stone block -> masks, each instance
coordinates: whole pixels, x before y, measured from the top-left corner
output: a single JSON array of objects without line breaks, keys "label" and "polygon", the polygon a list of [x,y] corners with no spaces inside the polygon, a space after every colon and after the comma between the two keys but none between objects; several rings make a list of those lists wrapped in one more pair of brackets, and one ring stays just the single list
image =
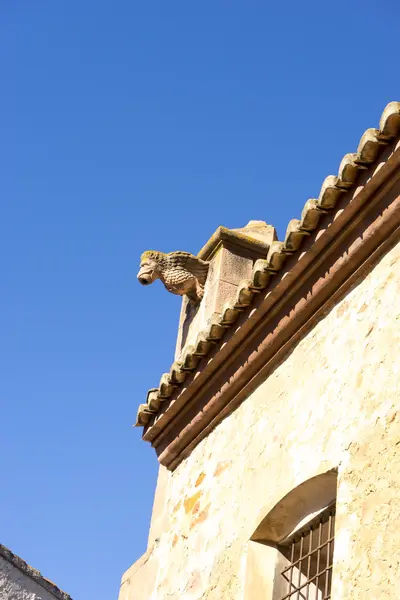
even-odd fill
[{"label": "stone block", "polygon": [[225,303],[235,297],[239,283],[250,278],[254,264],[257,259],[266,257],[269,247],[276,238],[275,229],[261,221],[252,221],[245,228],[234,230],[219,228],[200,252],[198,257],[209,262],[209,268],[204,290],[204,298],[198,306],[191,305],[186,297],[183,297],[176,345],[175,360],[179,360],[185,346],[194,343],[198,334],[206,327],[207,322],[214,313],[221,312]]}]

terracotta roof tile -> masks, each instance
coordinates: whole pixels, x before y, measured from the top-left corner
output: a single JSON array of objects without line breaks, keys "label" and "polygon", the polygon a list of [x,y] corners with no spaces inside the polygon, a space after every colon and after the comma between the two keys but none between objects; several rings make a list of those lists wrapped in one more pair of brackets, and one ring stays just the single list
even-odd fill
[{"label": "terracotta roof tile", "polygon": [[169,399],[184,382],[187,373],[195,370],[203,357],[223,338],[225,331],[233,325],[238,318],[239,314],[250,307],[256,294],[268,286],[273,275],[281,270],[287,256],[295,253],[300,249],[303,239],[318,229],[319,220],[323,214],[333,209],[341,196],[356,184],[359,173],[378,160],[380,149],[400,134],[400,102],[392,102],[387,105],[382,114],[378,129],[367,129],[361,138],[356,153],[346,154],[341,161],[337,176],[330,175],[323,181],[318,199],[308,199],[302,210],[300,219],[292,219],[288,224],[284,241],[274,241],[269,248],[266,258],[257,260],[254,265],[251,279],[239,283],[235,298],[227,302],[220,313],[215,313],[209,323],[207,329],[199,334],[195,344],[185,347],[181,358],[172,365],[170,372],[162,376],[159,387],[149,390],[146,403],[139,406],[136,426],[146,426],[162,407],[162,403]]}]

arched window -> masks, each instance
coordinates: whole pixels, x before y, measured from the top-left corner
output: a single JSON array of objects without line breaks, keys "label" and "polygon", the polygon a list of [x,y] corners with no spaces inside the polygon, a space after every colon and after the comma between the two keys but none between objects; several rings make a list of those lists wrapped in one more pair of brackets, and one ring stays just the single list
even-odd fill
[{"label": "arched window", "polygon": [[[337,479],[337,472],[333,470],[305,481],[280,500],[262,520],[251,538],[249,551],[248,576],[246,598],[253,598],[269,600],[329,600],[331,596],[332,575],[334,544],[335,510]],[[263,574],[263,562],[266,567]]]}]

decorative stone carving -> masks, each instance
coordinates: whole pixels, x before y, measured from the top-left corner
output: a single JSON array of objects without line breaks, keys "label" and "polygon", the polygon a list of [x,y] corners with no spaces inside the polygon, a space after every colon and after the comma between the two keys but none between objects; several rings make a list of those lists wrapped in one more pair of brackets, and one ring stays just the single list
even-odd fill
[{"label": "decorative stone carving", "polygon": [[174,294],[182,296],[186,294],[191,304],[195,305],[199,304],[204,294],[204,287],[208,273],[209,263],[189,253],[181,251],[172,252],[168,254],[150,250],[143,253],[141,257],[140,269],[137,276],[139,282],[143,285],[148,285],[152,283],[157,279],[161,280],[168,291]]}]

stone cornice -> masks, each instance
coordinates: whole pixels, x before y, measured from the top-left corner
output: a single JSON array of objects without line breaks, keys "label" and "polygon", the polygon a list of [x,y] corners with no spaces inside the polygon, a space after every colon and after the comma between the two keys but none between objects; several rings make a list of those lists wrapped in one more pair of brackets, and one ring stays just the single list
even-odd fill
[{"label": "stone cornice", "polygon": [[204,260],[209,260],[222,242],[232,243],[236,245],[241,246],[245,249],[257,255],[262,254],[267,254],[270,246],[266,239],[258,239],[246,234],[239,230],[233,230],[220,226],[204,246],[198,253],[198,257]]}]

